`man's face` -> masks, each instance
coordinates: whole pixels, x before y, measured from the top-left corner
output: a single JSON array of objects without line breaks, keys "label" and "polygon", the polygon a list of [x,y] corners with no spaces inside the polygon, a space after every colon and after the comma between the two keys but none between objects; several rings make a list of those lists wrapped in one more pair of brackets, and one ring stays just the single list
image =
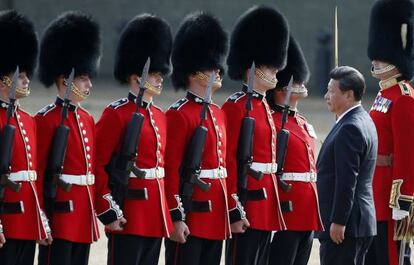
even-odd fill
[{"label": "man's face", "polygon": [[328,109],[332,112],[336,114],[340,113],[345,107],[347,102],[347,93],[341,91],[339,87],[339,81],[332,79],[329,80],[327,91],[324,97],[328,106]]},{"label": "man's face", "polygon": [[374,70],[379,70],[384,68],[388,66],[390,64],[382,61],[377,60],[373,60],[372,62],[372,66]]},{"label": "man's face", "polygon": [[[146,81],[154,88],[152,89],[147,89],[146,92],[147,93],[151,94],[152,96],[157,95],[158,95],[161,93],[163,86],[163,80],[164,82],[163,75],[159,72],[152,72],[154,73],[149,73]],[[152,90],[154,89],[155,91]]]},{"label": "man's face", "polygon": [[[20,72],[17,80],[16,89],[16,99],[24,98],[28,95],[27,91],[29,91],[29,87],[30,81],[26,73],[27,72]],[[2,82],[2,88],[8,95],[10,92],[12,79],[14,73],[9,73],[11,74],[7,75],[8,79],[10,82],[10,84],[5,84],[7,83]],[[18,92],[20,91],[21,93]]]},{"label": "man's face", "polygon": [[265,91],[271,89],[272,89],[276,86],[277,82],[277,80],[276,75],[278,71],[279,70],[274,67],[262,66],[260,66],[258,70],[262,72],[264,74],[264,78],[258,78],[258,74],[256,69],[256,79],[255,77],[256,82],[256,86],[255,88],[261,91]]},{"label": "man's face", "polygon": [[[81,75],[74,78],[73,83],[78,89],[81,93],[85,95],[89,95],[92,88],[92,84],[90,79],[88,75]],[[80,102],[84,100],[84,98],[77,95],[72,91],[72,96],[71,94],[72,99],[71,100],[75,102]]]}]

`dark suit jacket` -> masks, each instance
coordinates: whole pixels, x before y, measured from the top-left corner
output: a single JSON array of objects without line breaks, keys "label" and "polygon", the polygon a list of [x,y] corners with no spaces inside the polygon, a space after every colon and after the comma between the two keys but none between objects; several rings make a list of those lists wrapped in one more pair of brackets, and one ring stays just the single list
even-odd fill
[{"label": "dark suit jacket", "polygon": [[367,112],[360,106],[347,113],[331,130],[322,146],[317,160],[318,178],[317,183],[321,216],[326,231],[317,234],[318,238],[329,238],[329,231],[331,223],[336,223],[346,226],[345,237],[361,237],[372,236],[376,234],[375,208],[373,199],[372,180],[375,167],[377,152],[377,132],[374,124]]}]

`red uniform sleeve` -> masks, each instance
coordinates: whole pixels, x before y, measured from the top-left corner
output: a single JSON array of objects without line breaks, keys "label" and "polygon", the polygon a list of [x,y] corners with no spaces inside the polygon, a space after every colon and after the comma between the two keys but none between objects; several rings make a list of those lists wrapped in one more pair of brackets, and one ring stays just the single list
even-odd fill
[{"label": "red uniform sleeve", "polygon": [[241,124],[243,116],[243,112],[238,105],[232,102],[227,102],[221,107],[226,116],[226,135],[231,136],[227,138],[226,163],[227,173],[228,175],[226,181],[227,191],[228,197],[230,218],[232,223],[246,217],[243,208],[240,203],[237,196],[237,182],[238,178],[237,161],[237,150]]},{"label": "red uniform sleeve", "polygon": [[94,130],[95,130],[95,196],[97,216],[103,224],[108,224],[122,217],[123,215],[122,211],[113,199],[110,193],[110,190],[108,184],[109,177],[104,167],[110,162],[112,156],[116,151],[119,142],[122,136],[122,124],[117,112],[111,108],[106,108],[103,113]]},{"label": "red uniform sleeve", "polygon": [[180,176],[179,171],[184,155],[186,145],[189,138],[189,124],[179,111],[175,110],[169,110],[166,112],[167,122],[167,141],[165,155],[165,180],[166,196],[171,215],[173,221],[185,220],[184,211],[182,207],[181,200],[179,197],[179,192]]},{"label": "red uniform sleeve", "polygon": [[414,147],[414,143],[411,138],[414,134],[414,98],[407,96],[402,96],[394,103],[391,118],[392,124],[394,148],[393,175],[393,187],[394,184],[402,181],[400,190],[401,194],[398,199],[400,208],[408,211],[410,206],[413,201],[414,191],[414,157],[413,153]]}]

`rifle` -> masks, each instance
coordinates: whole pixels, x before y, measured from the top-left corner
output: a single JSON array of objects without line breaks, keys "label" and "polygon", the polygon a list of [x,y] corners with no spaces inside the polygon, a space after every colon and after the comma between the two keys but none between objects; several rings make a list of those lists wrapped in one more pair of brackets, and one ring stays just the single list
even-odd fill
[{"label": "rifle", "polygon": [[253,143],[254,137],[255,119],[249,116],[252,109],[251,99],[252,100],[254,78],[255,74],[255,63],[253,62],[249,71],[249,76],[247,88],[247,98],[245,107],[246,111],[245,117],[243,117],[240,129],[240,133],[238,142],[237,157],[238,179],[237,183],[238,189],[238,196],[240,201],[242,205],[245,205],[248,196],[247,185],[248,176],[250,175],[257,180],[261,180],[264,174],[251,168],[253,161]]},{"label": "rifle", "polygon": [[19,192],[21,188],[21,183],[17,183],[9,179],[11,171],[11,164],[13,148],[15,131],[16,130],[15,126],[10,124],[10,120],[14,115],[15,110],[16,94],[17,82],[19,74],[19,67],[17,66],[12,79],[12,83],[9,95],[9,103],[7,111],[7,123],[4,127],[0,135],[0,202],[2,202],[4,198],[5,187],[11,188],[10,189],[15,192]]},{"label": "rifle", "polygon": [[[208,130],[202,123],[206,118],[208,107],[211,102],[212,87],[215,79],[214,73],[212,74],[209,79],[203,102],[203,106],[200,115],[200,123],[197,127],[186,149],[185,158],[180,168],[180,195],[185,212],[188,212],[194,209],[195,202],[192,201],[192,197],[194,185],[196,185],[206,193],[210,188],[211,184],[207,183],[200,179],[201,167],[201,163],[204,150],[205,142],[207,136]],[[212,209],[203,209],[207,211]]]},{"label": "rifle", "polygon": [[53,212],[56,195],[58,186],[62,188],[65,192],[69,192],[71,190],[72,184],[65,182],[61,177],[63,173],[63,170],[70,129],[64,123],[68,117],[68,111],[70,103],[70,93],[74,77],[74,69],[73,67],[70,74],[65,82],[67,87],[65,92],[63,106],[62,104],[61,121],[54,133],[48,160],[48,165],[45,173],[44,184],[45,208],[49,214]]},{"label": "rifle", "polygon": [[128,185],[129,177],[131,172],[140,179],[145,179],[146,172],[139,169],[136,165],[136,161],[138,154],[138,144],[144,119],[144,115],[138,112],[141,106],[142,108],[143,96],[146,89],[145,85],[150,67],[150,57],[148,57],[143,69],[140,81],[140,89],[136,101],[136,108],[126,128],[121,147],[120,152],[114,155],[107,167],[107,171],[110,177],[109,180],[109,186],[111,189],[111,193],[116,202],[122,207],[128,191]]},{"label": "rifle", "polygon": [[277,145],[276,143],[277,153],[276,157],[278,168],[276,174],[278,183],[281,188],[284,192],[288,192],[292,189],[292,185],[287,183],[281,179],[284,170],[284,166],[286,155],[289,136],[289,131],[284,128],[287,121],[290,105],[289,107],[289,102],[292,89],[293,79],[293,75],[289,82],[287,89],[287,93],[285,98],[285,102],[283,107],[282,118],[282,123],[281,128],[277,136]]}]

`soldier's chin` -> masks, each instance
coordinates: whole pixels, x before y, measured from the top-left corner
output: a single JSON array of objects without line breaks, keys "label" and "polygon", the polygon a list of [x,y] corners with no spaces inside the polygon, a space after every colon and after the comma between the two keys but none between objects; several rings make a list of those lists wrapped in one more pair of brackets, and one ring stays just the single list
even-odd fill
[{"label": "soldier's chin", "polygon": [[217,81],[217,79],[213,84],[213,88],[212,86],[213,91],[215,91],[219,90],[222,86],[222,81],[220,80]]},{"label": "soldier's chin", "polygon": [[19,98],[24,98],[29,96],[30,94],[30,88],[16,88],[16,97]]}]

